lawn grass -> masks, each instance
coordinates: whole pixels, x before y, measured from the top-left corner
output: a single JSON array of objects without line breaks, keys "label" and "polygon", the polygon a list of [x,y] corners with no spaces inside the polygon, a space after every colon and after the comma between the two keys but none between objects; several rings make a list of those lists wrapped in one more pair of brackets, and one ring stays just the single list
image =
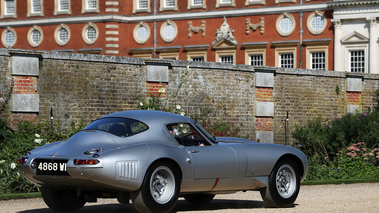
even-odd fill
[{"label": "lawn grass", "polygon": [[301,183],[301,185],[316,185],[333,184],[346,184],[363,183],[374,183],[379,182],[379,179],[331,179],[329,180],[318,180],[306,181],[306,180]]},{"label": "lawn grass", "polygon": [[41,197],[41,193],[39,192],[32,192],[30,193],[24,193],[8,194],[0,194],[0,200],[4,200],[17,199],[34,198]]}]

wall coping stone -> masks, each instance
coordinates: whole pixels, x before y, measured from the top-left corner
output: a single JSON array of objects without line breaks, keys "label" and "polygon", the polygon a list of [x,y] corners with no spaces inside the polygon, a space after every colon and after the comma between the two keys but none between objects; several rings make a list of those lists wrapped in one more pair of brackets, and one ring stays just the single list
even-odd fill
[{"label": "wall coping stone", "polygon": [[265,66],[255,66],[239,64],[227,64],[211,62],[199,62],[178,60],[162,59],[139,58],[120,56],[86,54],[54,51],[54,52],[30,50],[0,48],[0,55],[8,56],[13,55],[38,55],[44,59],[68,60],[79,61],[99,62],[106,63],[124,64],[143,65],[150,63],[167,63],[171,64],[171,67],[179,67],[186,68],[188,64],[189,68],[224,70],[231,70],[229,71],[237,70],[243,72],[273,72],[277,75],[288,75],[311,76],[325,77],[344,78],[357,76],[364,79],[371,80],[379,80],[379,74],[364,73],[360,74],[347,72],[317,70],[293,68],[285,68]]},{"label": "wall coping stone", "polygon": [[105,55],[87,54],[74,53],[64,52],[44,52],[43,55],[42,55],[44,59],[48,59],[67,60],[81,61],[98,62],[108,63],[125,64],[130,64],[143,65],[145,64],[145,60],[140,58],[136,58],[120,56],[109,56]]},{"label": "wall coping stone", "polygon": [[1,48],[0,49],[0,56],[9,56],[9,53],[7,49]]}]

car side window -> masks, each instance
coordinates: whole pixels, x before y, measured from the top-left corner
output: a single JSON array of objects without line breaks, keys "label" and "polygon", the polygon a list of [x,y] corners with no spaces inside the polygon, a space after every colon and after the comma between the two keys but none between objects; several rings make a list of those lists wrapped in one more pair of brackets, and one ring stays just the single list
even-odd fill
[{"label": "car side window", "polygon": [[127,137],[135,135],[144,131],[148,129],[147,125],[139,121],[131,119],[123,118],[103,118],[105,119],[100,119],[93,122],[87,126],[84,130],[98,130],[105,131],[120,137]]},{"label": "car side window", "polygon": [[210,145],[204,138],[192,125],[185,123],[173,123],[166,125],[166,126],[170,133],[177,141],[180,145],[187,146],[208,146]]}]

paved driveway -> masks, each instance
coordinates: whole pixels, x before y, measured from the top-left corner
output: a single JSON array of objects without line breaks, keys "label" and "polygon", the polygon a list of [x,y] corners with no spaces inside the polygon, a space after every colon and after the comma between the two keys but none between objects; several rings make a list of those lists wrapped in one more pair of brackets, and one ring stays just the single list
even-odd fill
[{"label": "paved driveway", "polygon": [[[179,200],[174,212],[187,213],[240,213],[244,212],[248,213],[255,212],[331,212],[335,213],[342,212],[349,212],[370,213],[379,212],[379,183],[365,183],[363,184],[322,185],[318,186],[302,186],[294,207],[285,209],[271,209],[263,208],[263,204],[259,192],[242,192],[226,195],[217,195],[212,202],[204,206],[191,205],[182,199]],[[52,212],[44,203],[40,197],[35,199],[24,199],[18,200],[0,201],[0,210],[4,213],[12,212],[33,213],[48,213]],[[98,203],[88,203],[78,212],[103,213],[138,213],[131,205],[126,205],[118,204],[115,199],[99,199]]]}]

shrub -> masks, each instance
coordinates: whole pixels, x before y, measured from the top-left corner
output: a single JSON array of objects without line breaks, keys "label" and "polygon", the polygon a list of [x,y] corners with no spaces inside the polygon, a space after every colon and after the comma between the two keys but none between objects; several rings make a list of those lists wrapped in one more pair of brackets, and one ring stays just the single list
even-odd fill
[{"label": "shrub", "polygon": [[349,147],[338,152],[333,160],[334,161],[326,161],[316,156],[310,157],[309,161],[309,165],[310,165],[307,177],[307,180],[334,179],[379,179],[379,148],[371,149],[371,150],[366,147],[364,142],[360,142],[352,145]]},{"label": "shrub", "polygon": [[337,118],[329,123],[323,122],[321,118],[318,118],[309,122],[306,126],[296,126],[294,131],[292,132],[292,136],[296,139],[296,143],[299,147],[308,157],[315,156],[322,156],[327,158],[331,158],[335,157],[339,150],[347,148],[350,144],[354,144],[364,140],[367,147],[372,149],[373,148],[379,147],[379,143],[377,139],[379,138],[379,112],[370,112],[368,113],[362,113],[348,114],[340,118]]},{"label": "shrub", "polygon": [[46,120],[36,124],[27,121],[23,121],[18,124],[18,129],[12,132],[9,127],[6,126],[6,121],[0,119],[0,129],[4,130],[0,132],[0,138],[4,138],[0,142],[0,193],[34,192],[39,189],[26,180],[19,172],[17,168],[17,158],[23,156],[26,152],[51,142],[59,141],[68,139],[72,135],[84,127],[83,120],[77,127],[72,124],[71,129],[66,130],[60,128],[60,122],[58,121],[52,124]]}]

